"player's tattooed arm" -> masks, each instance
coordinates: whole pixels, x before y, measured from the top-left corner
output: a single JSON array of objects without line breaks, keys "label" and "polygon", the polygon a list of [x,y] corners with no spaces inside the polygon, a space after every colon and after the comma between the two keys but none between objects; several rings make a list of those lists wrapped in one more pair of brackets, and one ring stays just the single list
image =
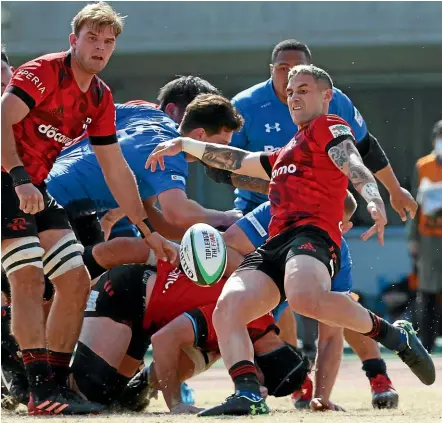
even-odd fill
[{"label": "player's tattooed arm", "polygon": [[364,198],[368,202],[372,201],[375,199],[382,201],[375,178],[364,164],[360,155],[352,140],[350,139],[346,139],[337,145],[330,148],[328,152],[329,157],[342,172],[347,175],[355,188]]},{"label": "player's tattooed arm", "polygon": [[213,168],[203,163],[205,166],[205,172],[207,176],[215,182],[225,184],[232,186],[236,188],[243,189],[264,194],[268,194],[269,185],[269,181],[264,180],[260,178],[257,178],[243,175],[235,174],[230,171],[221,169]]}]

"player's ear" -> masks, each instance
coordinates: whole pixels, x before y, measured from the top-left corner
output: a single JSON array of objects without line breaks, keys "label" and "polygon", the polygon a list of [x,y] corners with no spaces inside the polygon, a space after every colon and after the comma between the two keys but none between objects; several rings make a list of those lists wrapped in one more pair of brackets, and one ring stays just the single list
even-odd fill
[{"label": "player's ear", "polygon": [[324,100],[327,100],[325,101],[330,102],[333,96],[333,91],[332,89],[328,89],[325,91],[325,95]]},{"label": "player's ear", "polygon": [[71,47],[75,47],[78,37],[73,33],[72,32],[69,36],[69,43]]},{"label": "player's ear", "polygon": [[165,114],[167,114],[171,119],[175,121],[175,119],[177,112],[178,107],[173,103],[169,103],[165,106],[164,110]]},{"label": "player's ear", "polygon": [[269,67],[271,76],[273,74],[273,70],[274,68],[273,64],[270,64]]},{"label": "player's ear", "polygon": [[202,128],[195,128],[187,134],[185,135],[196,140],[201,141],[205,141],[205,140],[207,136],[206,131]]}]

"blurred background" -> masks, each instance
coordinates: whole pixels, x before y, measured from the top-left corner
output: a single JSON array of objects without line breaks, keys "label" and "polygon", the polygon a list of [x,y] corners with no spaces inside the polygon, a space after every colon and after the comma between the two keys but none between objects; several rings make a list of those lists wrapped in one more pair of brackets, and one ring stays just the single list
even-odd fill
[{"label": "blurred background", "polygon": [[[127,17],[126,26],[117,43],[117,49],[101,77],[111,86],[116,102],[140,99],[155,101],[158,88],[177,75],[198,75],[208,80],[230,97],[247,88],[268,78],[271,50],[282,39],[295,38],[308,44],[313,54],[313,62],[329,71],[336,85],[348,95],[364,117],[370,130],[382,144],[403,187],[410,189],[416,160],[431,151],[431,128],[442,116],[442,3],[438,2],[186,2],[122,2],[111,2],[116,10]],[[1,35],[12,65],[16,66],[30,59],[46,53],[67,49],[71,19],[86,2],[32,2],[1,2]],[[380,248],[376,240],[363,243],[358,239],[364,227],[370,223],[363,201],[358,197],[359,208],[353,220],[357,227],[347,235],[354,262],[354,287],[369,300],[374,301],[384,287],[410,274],[412,266],[408,255],[404,227],[396,213],[388,209],[389,225],[385,247]],[[214,184],[205,177],[197,164],[192,166],[189,195],[207,208],[232,209],[233,195],[228,187]]]}]

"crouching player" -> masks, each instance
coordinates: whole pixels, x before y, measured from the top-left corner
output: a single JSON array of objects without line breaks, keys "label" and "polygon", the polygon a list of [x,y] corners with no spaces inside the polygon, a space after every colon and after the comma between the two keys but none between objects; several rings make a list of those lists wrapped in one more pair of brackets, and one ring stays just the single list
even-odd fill
[{"label": "crouching player", "polygon": [[[91,292],[85,314],[84,322],[72,367],[71,385],[89,399],[94,397],[97,402],[108,405],[117,403],[131,377],[137,372],[150,343],[153,347],[154,365],[151,372],[150,383],[163,391],[166,402],[172,413],[188,413],[200,411],[195,407],[182,404],[180,390],[181,382],[210,367],[219,357],[217,341],[211,318],[213,309],[225,283],[225,278],[211,288],[199,287],[189,280],[181,270],[168,263],[159,261],[156,270],[148,265],[129,265],[116,267],[103,274]],[[307,374],[308,364],[297,350],[279,339],[276,335],[277,330],[271,315],[265,315],[249,324],[248,328],[251,339],[256,344],[257,364],[262,370],[269,394],[281,396],[300,388]],[[105,243],[93,248],[107,248]],[[229,275],[234,269],[227,269]]]}]

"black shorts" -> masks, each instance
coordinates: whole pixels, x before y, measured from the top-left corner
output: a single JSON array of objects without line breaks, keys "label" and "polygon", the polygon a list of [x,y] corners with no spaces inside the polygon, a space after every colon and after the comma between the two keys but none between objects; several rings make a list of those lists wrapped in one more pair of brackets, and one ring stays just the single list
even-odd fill
[{"label": "black shorts", "polygon": [[44,183],[36,186],[43,195],[45,207],[43,210],[34,215],[25,213],[19,208],[19,200],[16,194],[11,176],[7,172],[2,172],[1,218],[2,222],[1,229],[1,240],[36,236],[40,233],[50,229],[72,229],[65,211],[50,195],[47,191]]},{"label": "black shorts", "polygon": [[101,242],[104,242],[104,233],[101,227],[100,221],[96,212],[89,215],[73,218],[68,212],[69,219],[76,237],[84,247],[93,246]]},{"label": "black shorts", "polygon": [[295,228],[286,230],[271,239],[255,251],[246,256],[242,264],[238,267],[237,272],[244,270],[260,270],[271,278],[279,288],[281,295],[281,302],[286,299],[284,288],[284,279],[286,262],[291,258],[297,255],[308,255],[317,259],[326,266],[332,279],[338,274],[340,268],[341,256],[340,248],[336,245],[325,231],[313,225],[305,225]]},{"label": "black shorts", "polygon": [[84,317],[106,317],[110,318],[116,322],[124,324],[130,327],[132,331],[131,341],[127,351],[127,354],[135,359],[142,360],[149,346],[149,339],[143,330],[143,320],[145,312],[146,290],[147,281],[149,276],[156,271],[150,266],[134,264],[132,265],[125,265],[116,267],[103,274],[91,291],[87,304]]}]

